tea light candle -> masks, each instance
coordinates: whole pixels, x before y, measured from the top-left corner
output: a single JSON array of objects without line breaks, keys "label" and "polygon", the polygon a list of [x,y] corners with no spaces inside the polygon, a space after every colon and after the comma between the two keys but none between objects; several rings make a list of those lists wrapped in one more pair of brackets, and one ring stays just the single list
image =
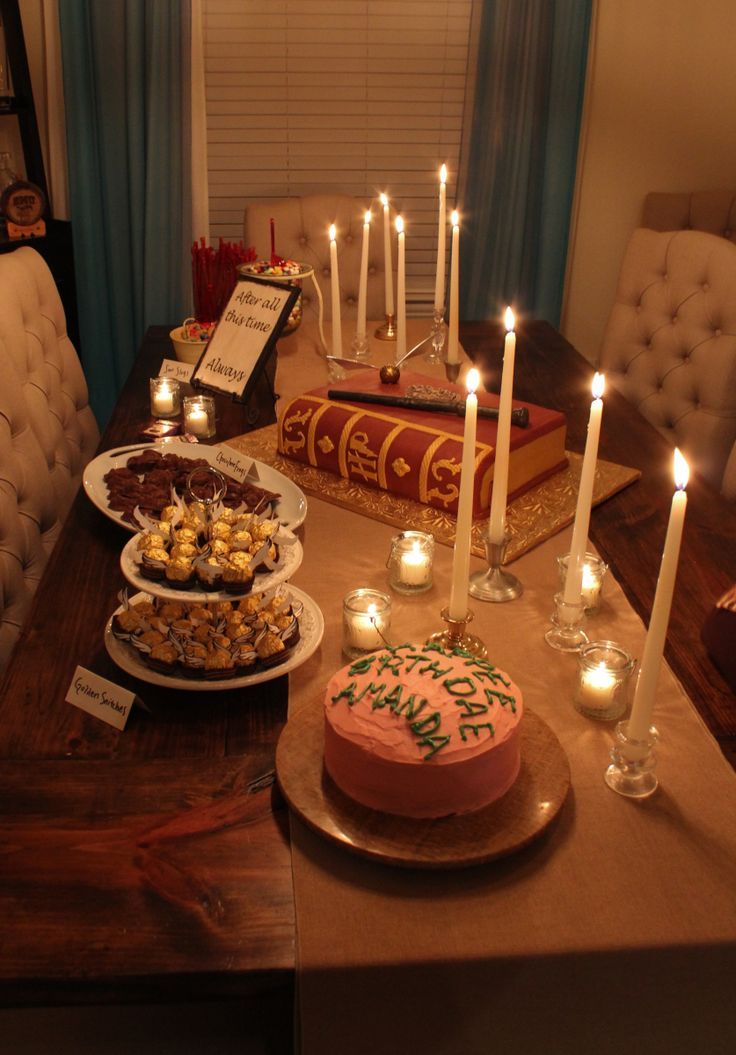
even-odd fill
[{"label": "tea light candle", "polygon": [[387,595],[369,588],[360,588],[348,594],[343,601],[343,650],[349,658],[353,658],[365,652],[373,651],[385,645],[390,625],[391,601]]},{"label": "tea light candle", "polygon": [[185,397],[184,406],[184,420],[185,430],[193,435],[200,437],[208,437],[214,435],[215,429],[214,420],[215,414],[213,397],[201,396]]},{"label": "tea light candle", "polygon": [[176,415],[180,412],[179,381],[165,377],[150,378],[150,405],[152,415],[159,418],[164,418]]},{"label": "tea light candle", "polygon": [[419,531],[407,531],[393,537],[389,559],[387,565],[390,571],[389,582],[393,589],[407,594],[421,592],[432,587],[432,570],[434,547],[434,539],[431,534]]},{"label": "tea light candle", "polygon": [[599,711],[607,711],[612,706],[616,684],[616,678],[606,667],[605,662],[600,662],[597,667],[583,672],[581,677],[580,700],[587,708]]},{"label": "tea light candle", "polygon": [[574,700],[577,710],[588,717],[600,720],[610,720],[620,717],[626,707],[627,687],[634,664],[632,657],[624,648],[611,641],[593,641],[583,646],[578,654],[579,674]]},{"label": "tea light candle", "polygon": [[[588,614],[597,610],[599,606],[602,592],[603,580],[608,568],[607,564],[593,553],[586,552],[583,559],[581,596],[585,609]],[[567,581],[567,573],[569,565],[570,554],[558,558],[561,586],[563,592]]]},{"label": "tea light candle", "polygon": [[409,585],[419,585],[426,582],[429,574],[429,564],[427,556],[420,547],[419,543],[415,541],[409,551],[401,554],[399,574],[403,582]]}]

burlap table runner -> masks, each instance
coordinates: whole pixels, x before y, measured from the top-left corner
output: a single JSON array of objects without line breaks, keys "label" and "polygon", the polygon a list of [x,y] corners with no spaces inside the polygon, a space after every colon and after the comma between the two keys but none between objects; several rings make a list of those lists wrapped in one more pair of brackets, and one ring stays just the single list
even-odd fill
[{"label": "burlap table runner", "polygon": [[[662,737],[657,760],[661,786],[652,798],[637,803],[616,796],[604,783],[613,726],[580,717],[571,704],[576,659],[551,650],[543,640],[557,586],[556,556],[569,548],[569,528],[522,557],[513,568],[524,584],[524,596],[510,604],[491,605],[469,599],[475,632],[487,643],[491,660],[510,672],[524,691],[525,701],[556,733],[571,763],[572,793],[555,823],[534,845],[501,861],[453,873],[404,871],[368,861],[326,842],[292,817],[292,857],[296,908],[300,1037],[304,1055],[425,1052],[452,1055],[515,1051],[524,1053],[619,1052],[623,1046],[655,1052],[732,1051],[736,1038],[730,991],[736,954],[736,778],[668,668],[661,670],[655,718]],[[317,705],[329,675],[341,665],[341,601],[347,590],[364,585],[387,589],[385,564],[393,528],[312,498],[304,530],[304,561],[293,581],[320,604],[327,624],[321,649],[290,677],[290,710]],[[413,599],[393,594],[392,641],[420,640],[441,627],[439,612],[448,599],[452,551],[438,547],[433,590]],[[639,657],[646,631],[610,574],[604,585],[602,610],[589,623],[591,637],[617,640]]]}]

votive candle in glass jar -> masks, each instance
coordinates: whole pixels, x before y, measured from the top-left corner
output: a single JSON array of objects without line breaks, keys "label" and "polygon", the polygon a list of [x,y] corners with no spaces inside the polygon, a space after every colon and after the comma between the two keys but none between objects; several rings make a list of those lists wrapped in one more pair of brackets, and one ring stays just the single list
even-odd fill
[{"label": "votive candle in glass jar", "polygon": [[369,588],[359,588],[346,595],[343,602],[343,653],[350,659],[357,658],[364,654],[382,648],[388,644],[387,637],[390,629],[391,613],[391,600],[389,596],[379,591]]},{"label": "votive candle in glass jar", "polygon": [[150,404],[151,414],[157,418],[169,418],[178,416],[181,410],[180,391],[180,385],[178,380],[167,377],[155,377],[150,379]]},{"label": "votive candle in glass jar", "polygon": [[425,591],[432,587],[432,573],[434,549],[434,538],[431,534],[420,531],[409,530],[392,537],[388,565],[390,586],[396,591],[406,593],[416,593]]},{"label": "votive candle in glass jar", "polygon": [[212,396],[196,395],[184,398],[184,423],[185,431],[200,438],[212,437],[216,432],[215,417],[215,402]]},{"label": "votive candle in glass jar", "polygon": [[606,721],[620,718],[628,705],[629,684],[634,665],[632,657],[622,646],[607,640],[589,642],[581,647],[578,654],[578,670],[574,698],[575,707],[582,714],[588,717]]},{"label": "votive candle in glass jar", "polygon": [[[600,604],[603,579],[608,568],[607,564],[593,553],[586,552],[584,557],[582,585],[582,597],[586,614],[590,615],[598,609]],[[563,591],[566,580],[569,554],[557,558],[561,584]]]}]

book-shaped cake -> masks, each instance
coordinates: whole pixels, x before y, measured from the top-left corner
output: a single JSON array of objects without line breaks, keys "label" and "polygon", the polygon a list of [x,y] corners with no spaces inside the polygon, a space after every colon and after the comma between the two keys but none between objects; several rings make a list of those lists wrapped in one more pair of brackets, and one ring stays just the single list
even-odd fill
[{"label": "book-shaped cake", "polygon": [[[328,397],[328,391],[342,395],[347,392],[376,396],[429,398],[464,405],[466,392],[461,386],[443,382],[441,388],[433,378],[404,372],[397,384],[382,384],[377,370],[352,372],[348,379],[306,393],[289,401],[278,416],[278,449],[282,455],[360,483],[456,513],[460,482],[464,423],[462,414],[412,409]],[[562,413],[515,401],[514,406],[529,409],[528,427],[511,427],[508,495],[510,500],[567,465],[565,452],[566,422]],[[494,467],[497,421],[479,417],[476,446],[473,514],[476,518],[489,510]],[[479,407],[498,409],[498,395],[479,392]]]}]

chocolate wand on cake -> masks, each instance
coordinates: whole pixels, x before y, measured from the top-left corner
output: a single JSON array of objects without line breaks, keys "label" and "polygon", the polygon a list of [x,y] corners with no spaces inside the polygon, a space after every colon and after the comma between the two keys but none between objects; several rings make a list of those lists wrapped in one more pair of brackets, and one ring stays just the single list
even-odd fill
[{"label": "chocolate wand on cake", "polygon": [[[330,389],[327,393],[329,400],[365,403],[397,407],[426,412],[436,412],[453,414],[460,417],[465,417],[465,401],[447,401],[415,398],[407,396],[384,395],[377,393],[364,393]],[[529,426],[529,411],[527,407],[512,408],[511,423],[521,429]],[[479,417],[489,419],[498,419],[499,409],[479,406],[477,412]]]}]

